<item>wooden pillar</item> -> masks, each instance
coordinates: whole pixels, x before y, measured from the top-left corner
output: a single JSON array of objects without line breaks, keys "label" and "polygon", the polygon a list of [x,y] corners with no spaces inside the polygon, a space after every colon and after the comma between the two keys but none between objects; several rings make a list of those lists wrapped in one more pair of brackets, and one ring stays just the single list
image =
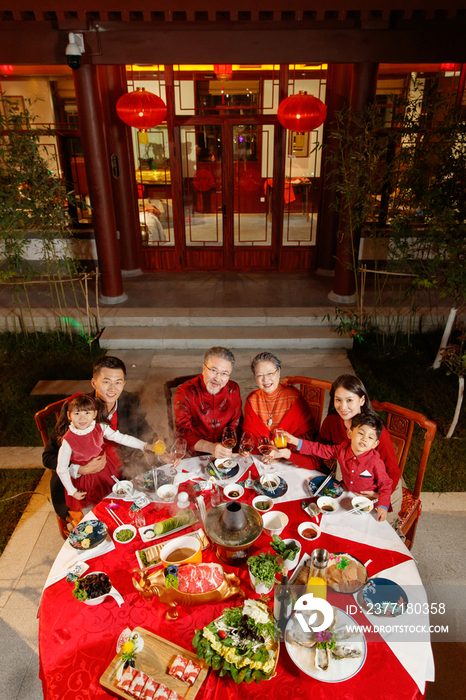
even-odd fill
[{"label": "wooden pillar", "polygon": [[[272,225],[273,269],[281,269],[281,256],[283,244],[284,197],[286,157],[286,130],[277,120],[274,133],[274,152],[273,175],[272,202]],[[288,96],[289,70],[289,66],[286,64],[280,65],[278,105]]]},{"label": "wooden pillar", "polygon": [[142,274],[140,264],[141,242],[133,149],[131,138],[131,127],[127,126],[118,116],[116,110],[116,104],[119,98],[127,92],[126,69],[124,65],[103,65],[98,67],[98,73],[103,112],[104,113],[107,148],[110,162],[111,182],[117,231],[119,231],[120,262],[123,276],[134,276]]},{"label": "wooden pillar", "polygon": [[111,304],[121,303],[128,298],[123,291],[119,249],[117,237],[110,175],[103,122],[102,108],[98,86],[96,67],[83,62],[80,68],[73,71],[85,163],[86,175],[89,187],[89,194],[92,206],[93,222],[102,287],[101,302]]},{"label": "wooden pillar", "polygon": [[171,174],[171,191],[175,245],[177,271],[186,268],[187,261],[185,235],[183,188],[182,156],[180,126],[175,126],[175,94],[173,65],[165,65],[164,70],[167,111],[167,124],[170,168]]},{"label": "wooden pillar", "polygon": [[324,125],[323,140],[324,145],[321,174],[322,192],[319,209],[316,252],[316,273],[330,276],[334,274],[339,216],[339,212],[335,204],[338,198],[337,187],[337,177],[334,164],[326,160],[335,154],[337,147],[336,139],[331,137],[331,132],[334,128],[335,114],[342,109],[345,105],[349,105],[353,70],[353,64],[330,64],[327,73],[326,97],[327,115]]},{"label": "wooden pillar", "polygon": [[[353,232],[353,240],[351,240],[347,218],[348,212],[343,207],[340,216],[336,257],[335,276],[333,289],[327,297],[333,302],[351,304],[356,301],[355,290],[356,291],[354,266],[358,264],[359,232]],[[351,105],[356,112],[361,111],[369,104],[375,101],[378,68],[378,63],[354,63],[351,97]]]}]

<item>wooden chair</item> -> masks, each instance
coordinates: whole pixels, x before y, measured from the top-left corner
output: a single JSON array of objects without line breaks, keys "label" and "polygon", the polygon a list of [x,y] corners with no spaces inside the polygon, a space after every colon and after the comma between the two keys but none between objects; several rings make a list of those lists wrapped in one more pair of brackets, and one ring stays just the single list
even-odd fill
[{"label": "wooden chair", "polygon": [[[43,442],[44,447],[46,446],[49,438],[49,433],[47,421],[55,414],[55,422],[57,421],[63,404],[68,398],[64,398],[49,405],[35,414],[35,421]],[[70,511],[69,519],[66,521],[61,518],[56,513],[59,529],[64,540],[68,539],[69,533],[69,523],[74,526],[79,523],[83,516],[82,512],[78,511]]]},{"label": "wooden chair", "polygon": [[295,386],[300,392],[308,404],[315,419],[315,425],[314,438],[319,432],[322,420],[323,409],[326,396],[326,391],[330,391],[332,383],[328,381],[300,376],[290,377],[288,376],[283,379],[283,384],[290,386]]},{"label": "wooden chair", "polygon": [[164,384],[164,392],[166,401],[168,426],[173,437],[175,433],[174,399],[174,395],[178,386],[191,379],[195,378],[199,374],[192,374],[190,375],[181,376],[171,380],[167,380]]},{"label": "wooden chair", "polygon": [[410,447],[415,423],[425,430],[423,447],[421,452],[414,489],[412,490],[403,487],[403,499],[400,514],[400,529],[406,538],[405,544],[410,550],[412,546],[422,508],[420,497],[421,490],[431,445],[436,433],[437,427],[436,423],[428,419],[423,414],[386,402],[371,401],[374,409],[379,412],[383,412],[387,414],[386,424],[402,474],[405,466]]}]

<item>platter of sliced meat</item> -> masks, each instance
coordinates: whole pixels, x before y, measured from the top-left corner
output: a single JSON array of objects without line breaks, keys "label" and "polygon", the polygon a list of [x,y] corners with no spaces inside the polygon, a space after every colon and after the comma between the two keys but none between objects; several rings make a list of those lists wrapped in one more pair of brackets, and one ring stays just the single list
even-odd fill
[{"label": "platter of sliced meat", "polygon": [[137,627],[132,631],[139,634],[144,641],[143,648],[136,655],[134,667],[128,666],[122,674],[115,672],[121,662],[121,656],[117,653],[101,677],[100,682],[102,686],[118,696],[130,700],[137,697],[141,700],[183,700],[189,694],[189,700],[193,700],[207,675],[209,669],[203,661],[198,659],[195,654],[141,627]]}]

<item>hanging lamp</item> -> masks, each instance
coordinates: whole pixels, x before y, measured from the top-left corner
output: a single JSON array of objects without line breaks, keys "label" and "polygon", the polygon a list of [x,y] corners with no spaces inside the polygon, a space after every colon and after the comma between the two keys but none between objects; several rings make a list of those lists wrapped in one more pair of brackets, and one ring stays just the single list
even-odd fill
[{"label": "hanging lamp", "polygon": [[143,132],[160,124],[166,117],[167,111],[167,107],[161,98],[147,91],[143,88],[137,88],[134,92],[126,93],[119,98],[116,107],[117,113],[121,120],[130,126],[138,129]]},{"label": "hanging lamp", "polygon": [[217,80],[227,80],[231,79],[233,75],[232,64],[214,64],[214,70]]},{"label": "hanging lamp", "polygon": [[277,112],[277,117],[279,121],[285,128],[295,132],[309,132],[319,127],[325,119],[327,114],[327,107],[321,100],[300,90],[299,94],[290,96],[286,98],[279,104]]}]

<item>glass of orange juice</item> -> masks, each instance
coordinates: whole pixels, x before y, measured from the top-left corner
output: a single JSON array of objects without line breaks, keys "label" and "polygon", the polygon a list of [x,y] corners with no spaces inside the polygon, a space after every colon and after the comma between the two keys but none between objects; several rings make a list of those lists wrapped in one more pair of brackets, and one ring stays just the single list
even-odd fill
[{"label": "glass of orange juice", "polygon": [[278,449],[285,448],[287,445],[287,439],[285,435],[285,431],[281,429],[277,428],[275,429],[274,430],[274,439],[275,445]]},{"label": "glass of orange juice", "polygon": [[327,595],[327,585],[325,580],[320,577],[312,576],[308,579],[307,588],[307,593],[313,593],[313,596],[316,598],[326,599]]},{"label": "glass of orange juice", "polygon": [[166,444],[164,438],[159,437],[154,439],[153,444],[153,450],[155,454],[158,458],[158,465],[163,465],[166,463],[160,457],[166,453]]},{"label": "glass of orange juice", "polygon": [[165,454],[166,450],[166,446],[165,441],[163,438],[156,438],[153,443],[153,450],[156,455],[160,457],[161,455]]}]

